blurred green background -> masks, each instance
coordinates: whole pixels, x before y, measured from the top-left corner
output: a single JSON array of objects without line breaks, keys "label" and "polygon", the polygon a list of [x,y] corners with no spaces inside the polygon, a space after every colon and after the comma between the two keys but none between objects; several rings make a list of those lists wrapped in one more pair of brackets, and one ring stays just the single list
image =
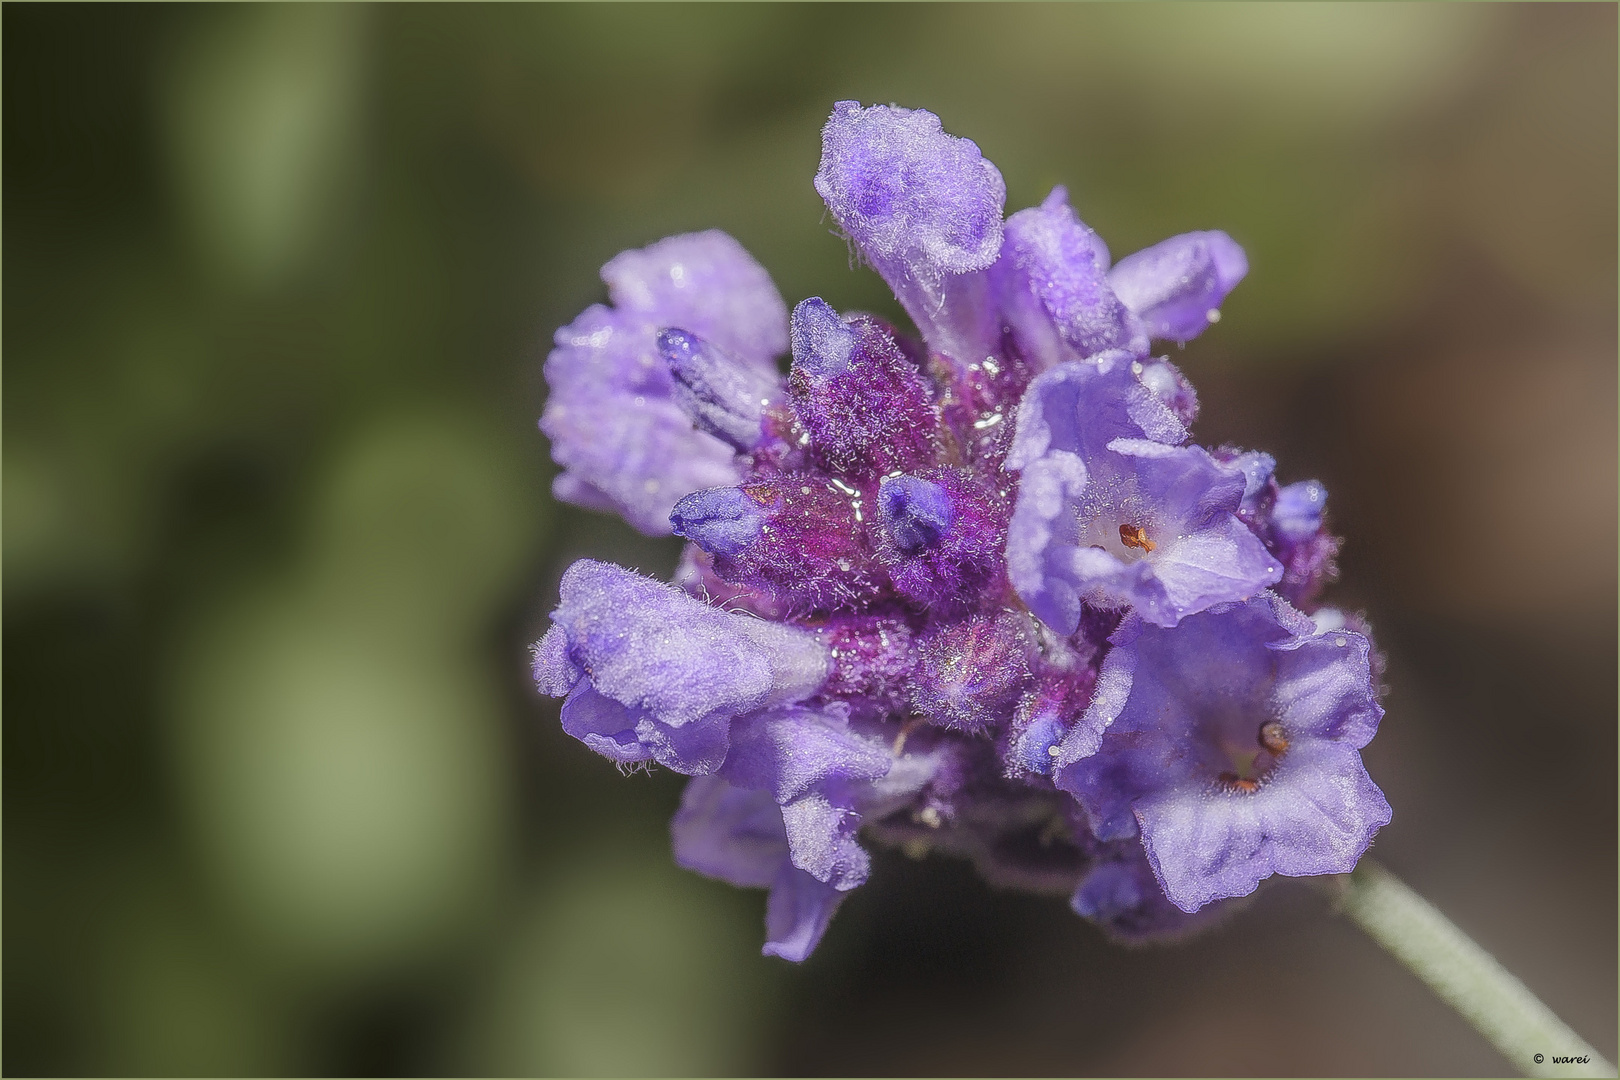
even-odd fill
[{"label": "blurred green background", "polygon": [[1273,449],[1285,481],[1320,476],[1346,544],[1338,603],[1367,611],[1390,658],[1387,722],[1366,758],[1397,812],[1376,853],[1475,935],[1611,1059],[1616,1051],[1616,11],[1613,5],[141,6],[4,6],[4,1070],[11,1074],[1495,1074],[1512,1067],[1306,888],[1270,887],[1228,925],[1184,947],[1120,950],[1055,901],[998,893],[953,863],[886,854],[802,968],[760,957],[762,898],[676,870],[666,847],[678,776],[625,777],[562,734],[526,672],[564,565],[586,553],[667,574],[678,547],[551,501],[540,370],[552,330],[603,294],[595,270],[617,251],[693,228],[729,229],[770,269],[786,297],[896,312],[874,274],[853,270],[811,187],[823,118],[840,97],[929,107],[1001,166],[1014,210],[1060,182],[1118,255],[1186,229],[1225,228],[1247,247],[1253,269],[1216,328],[1175,356],[1204,397],[1199,439]]}]

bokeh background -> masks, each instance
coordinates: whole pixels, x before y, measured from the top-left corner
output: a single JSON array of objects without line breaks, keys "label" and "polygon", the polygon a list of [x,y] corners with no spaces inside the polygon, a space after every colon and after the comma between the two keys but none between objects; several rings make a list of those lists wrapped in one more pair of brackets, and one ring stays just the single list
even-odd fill
[{"label": "bokeh background", "polygon": [[958,864],[886,854],[805,966],[760,957],[763,898],[676,870],[666,848],[680,777],[625,777],[569,739],[527,681],[527,644],[541,634],[563,566],[587,554],[667,574],[678,547],[550,500],[541,367],[552,331],[603,293],[595,270],[617,251],[692,228],[727,228],[771,270],[784,294],[898,314],[875,275],[853,268],[811,188],[822,120],[840,97],[928,107],[1000,165],[1014,210],[1061,182],[1117,255],[1191,228],[1225,228],[1247,247],[1253,269],[1209,334],[1174,355],[1202,392],[1199,440],[1272,449],[1284,480],[1321,477],[1345,545],[1337,603],[1367,612],[1389,657],[1387,721],[1365,758],[1397,810],[1375,853],[1435,902],[1612,1059],[1616,1050],[1616,10],[1613,5],[593,6],[7,6],[4,10],[4,1070],[11,1074],[1497,1074],[1514,1068],[1306,887],[1281,882],[1221,929],[1180,948],[1117,949],[1056,901],[995,892]]}]

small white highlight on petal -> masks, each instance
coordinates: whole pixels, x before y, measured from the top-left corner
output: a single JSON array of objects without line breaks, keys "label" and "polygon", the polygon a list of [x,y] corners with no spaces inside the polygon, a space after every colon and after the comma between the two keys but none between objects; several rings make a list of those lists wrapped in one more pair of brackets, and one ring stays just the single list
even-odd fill
[{"label": "small white highlight on petal", "polygon": [[1060,747],[1055,744],[1047,748],[1047,752],[1050,756],[1055,758],[1059,756],[1061,752]]},{"label": "small white highlight on petal", "polygon": [[1211,308],[1206,313],[1206,318],[1209,323],[1213,324],[1219,322],[1221,317],[1221,313],[1219,309]]}]

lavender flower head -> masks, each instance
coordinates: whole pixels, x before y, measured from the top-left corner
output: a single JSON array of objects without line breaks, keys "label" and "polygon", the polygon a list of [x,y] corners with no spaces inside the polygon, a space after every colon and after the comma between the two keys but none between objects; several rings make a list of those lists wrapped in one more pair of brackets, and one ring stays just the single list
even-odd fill
[{"label": "lavender flower head", "polygon": [[672,826],[676,861],[702,874],[769,891],[765,952],[798,961],[811,954],[844,896],[869,877],[872,843],[964,856],[995,884],[1069,896],[1074,910],[1123,941],[1174,936],[1196,929],[1268,877],[1348,873],[1392,812],[1359,758],[1379,722],[1372,647],[1358,619],[1316,605],[1339,547],[1325,525],[1326,490],[1315,480],[1279,486],[1270,455],[1190,442],[1198,401],[1189,382],[1151,343],[1189,341],[1210,326],[1248,268],[1245,253],[1225,232],[1188,232],[1117,262],[1057,189],[1040,205],[1004,217],[1005,187],[995,166],[926,111],[839,102],[827,123],[815,186],[856,252],[890,284],[918,333],[808,297],[789,312],[764,270],[724,233],[681,235],[617,257],[602,270],[613,305],[592,307],[560,332],[545,369],[552,393],[541,422],[560,466],[556,495],[688,542],[673,585],[588,560],[568,569],[551,628],[533,651],[539,690],[561,698],[564,730],[622,767],[661,765],[692,777]]}]

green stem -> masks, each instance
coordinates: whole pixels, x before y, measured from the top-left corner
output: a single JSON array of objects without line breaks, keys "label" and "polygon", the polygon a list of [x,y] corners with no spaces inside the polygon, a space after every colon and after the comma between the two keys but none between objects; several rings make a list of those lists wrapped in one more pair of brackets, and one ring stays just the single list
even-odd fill
[{"label": "green stem", "polygon": [[[1346,881],[1339,908],[1463,1016],[1526,1075],[1551,1077],[1616,1076],[1616,1068],[1581,1038],[1500,963],[1409,887],[1367,858]],[[1554,1063],[1554,1057],[1587,1058],[1584,1063]]]}]

